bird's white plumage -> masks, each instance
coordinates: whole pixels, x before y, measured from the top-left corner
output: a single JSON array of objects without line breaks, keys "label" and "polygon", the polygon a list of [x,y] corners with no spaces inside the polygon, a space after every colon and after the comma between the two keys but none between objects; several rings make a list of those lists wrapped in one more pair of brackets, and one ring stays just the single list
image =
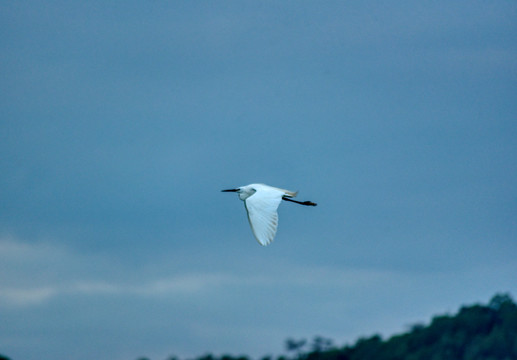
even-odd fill
[{"label": "bird's white plumage", "polygon": [[[253,233],[257,241],[264,246],[272,242],[276,234],[278,223],[278,216],[277,209],[282,199],[292,201],[288,199],[296,196],[297,192],[287,190],[269,186],[264,184],[251,184],[246,186],[242,186],[236,189],[222,190],[226,192],[237,192],[240,199],[244,201],[247,212],[249,222]],[[293,201],[305,205],[309,205],[316,206],[311,202],[303,202]]]},{"label": "bird's white plumage", "polygon": [[278,216],[277,209],[285,192],[277,188],[265,187],[258,187],[253,195],[249,196],[245,201],[245,205],[247,212],[250,225],[253,233],[258,242],[264,246],[269,244],[274,238],[277,230],[278,222]]}]

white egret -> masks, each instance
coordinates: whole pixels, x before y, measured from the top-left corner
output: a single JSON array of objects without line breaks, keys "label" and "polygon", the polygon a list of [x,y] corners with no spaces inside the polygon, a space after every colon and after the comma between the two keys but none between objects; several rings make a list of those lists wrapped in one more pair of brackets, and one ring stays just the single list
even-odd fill
[{"label": "white egret", "polygon": [[288,201],[307,206],[316,206],[317,204],[310,201],[306,201],[302,202],[291,199],[296,196],[297,192],[291,191],[270,186],[263,184],[251,184],[246,186],[242,186],[234,189],[222,190],[222,192],[237,192],[240,199],[244,202],[248,217],[249,222],[253,233],[257,241],[263,246],[265,246],[272,242],[277,231],[278,219],[277,209],[282,199]]}]

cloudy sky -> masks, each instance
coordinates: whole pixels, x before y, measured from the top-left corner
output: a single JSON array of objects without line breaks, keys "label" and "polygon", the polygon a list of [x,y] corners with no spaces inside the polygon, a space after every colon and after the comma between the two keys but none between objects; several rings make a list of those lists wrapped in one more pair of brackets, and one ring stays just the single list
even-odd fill
[{"label": "cloudy sky", "polygon": [[[436,1],[412,2],[283,1],[5,2],[0,3],[0,352],[15,359],[89,359],[132,360],[144,355],[154,359],[198,356],[208,352],[259,356],[282,353],[285,338],[331,337],[339,346],[378,332],[387,337],[436,314],[456,311],[460,305],[488,301],[497,291],[517,295],[517,4],[513,1]],[[243,204],[236,195],[219,191],[257,182],[299,191],[299,199],[318,202],[315,208],[286,203],[279,207],[280,223],[276,239],[269,247],[260,247],[250,231]]]}]

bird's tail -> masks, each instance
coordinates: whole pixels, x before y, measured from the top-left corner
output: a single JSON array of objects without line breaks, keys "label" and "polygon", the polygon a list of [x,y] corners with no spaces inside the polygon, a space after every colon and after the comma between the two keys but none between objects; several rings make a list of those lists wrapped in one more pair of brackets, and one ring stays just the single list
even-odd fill
[{"label": "bird's tail", "polygon": [[296,197],[298,193],[298,191],[294,191],[293,193],[293,191],[285,190],[286,196],[291,197]]}]

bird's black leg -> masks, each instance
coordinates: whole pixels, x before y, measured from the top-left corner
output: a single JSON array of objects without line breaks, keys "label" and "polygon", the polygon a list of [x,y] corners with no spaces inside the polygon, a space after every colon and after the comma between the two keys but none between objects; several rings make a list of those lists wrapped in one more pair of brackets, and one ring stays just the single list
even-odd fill
[{"label": "bird's black leg", "polygon": [[286,196],[283,196],[282,198],[283,200],[292,202],[303,205],[310,206],[317,206],[317,204],[310,201],[306,201],[302,202],[294,200]]}]

